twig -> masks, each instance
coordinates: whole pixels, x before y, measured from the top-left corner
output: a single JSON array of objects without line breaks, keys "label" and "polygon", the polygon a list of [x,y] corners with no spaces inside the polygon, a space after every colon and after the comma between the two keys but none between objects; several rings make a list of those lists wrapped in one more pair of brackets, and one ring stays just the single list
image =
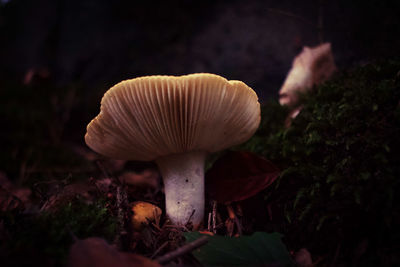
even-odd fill
[{"label": "twig", "polygon": [[210,233],[212,231],[211,226],[212,213],[210,212],[208,215],[208,225],[207,229]]},{"label": "twig", "polygon": [[164,248],[168,245],[169,241],[164,242],[155,252],[154,252],[150,258],[152,259]]},{"label": "twig", "polygon": [[188,228],[182,225],[169,225],[165,224],[163,227],[164,228],[176,229],[180,229],[186,232],[189,232]]},{"label": "twig", "polygon": [[238,233],[240,235],[242,235],[242,228],[240,223],[234,211],[232,206],[229,204],[228,206],[227,204],[227,208],[229,215],[230,219],[232,219],[235,223],[237,227]]},{"label": "twig", "polygon": [[202,236],[196,240],[185,245],[179,248],[174,251],[168,253],[156,259],[157,262],[161,264],[165,264],[181,256],[194,250],[195,249],[200,247],[204,245],[208,242],[208,237],[206,236]]},{"label": "twig", "polygon": [[153,222],[151,222],[151,225],[156,228],[159,232],[162,230],[158,225]]},{"label": "twig", "polygon": [[127,200],[127,196],[125,190],[122,189],[122,186],[118,185],[117,188],[116,200],[117,214],[118,229],[115,240],[119,247],[120,243],[120,239],[121,235],[124,231],[125,221],[125,211],[124,206],[126,206]]},{"label": "twig", "polygon": [[192,219],[193,216],[195,212],[195,209],[193,209],[193,210],[185,225],[185,226],[189,224],[191,219]]},{"label": "twig", "polygon": [[214,201],[212,203],[212,231],[215,235],[216,233],[216,223],[217,221],[216,219],[217,215],[216,217],[217,209],[217,203],[218,202]]}]

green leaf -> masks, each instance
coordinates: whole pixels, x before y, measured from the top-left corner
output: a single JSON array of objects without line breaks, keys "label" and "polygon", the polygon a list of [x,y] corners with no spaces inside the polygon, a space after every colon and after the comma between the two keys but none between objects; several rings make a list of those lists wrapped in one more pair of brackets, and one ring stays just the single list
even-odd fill
[{"label": "green leaf", "polygon": [[[263,266],[269,264],[273,264],[279,266],[293,266],[291,258],[285,246],[281,241],[281,234],[277,233],[271,233],[257,232],[250,236],[233,237],[215,236],[209,237],[209,242],[205,245],[193,251],[192,253],[201,264],[205,266]],[[197,232],[189,232],[184,234],[187,242],[191,242],[199,238],[201,234]]]}]

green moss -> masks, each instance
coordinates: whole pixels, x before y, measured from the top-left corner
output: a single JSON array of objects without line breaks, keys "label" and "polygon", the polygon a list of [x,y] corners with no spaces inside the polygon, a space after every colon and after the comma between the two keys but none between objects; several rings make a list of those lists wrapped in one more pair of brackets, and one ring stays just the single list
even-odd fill
[{"label": "green moss", "polygon": [[7,236],[6,242],[2,244],[4,256],[11,264],[20,266],[26,264],[32,266],[36,263],[40,263],[44,265],[52,265],[57,266],[65,263],[69,248],[73,242],[73,234],[80,239],[82,239],[93,236],[104,238],[112,242],[116,229],[116,222],[114,217],[110,213],[106,206],[106,202],[101,200],[91,204],[87,204],[78,198],[74,200],[58,208],[55,212],[46,211],[35,216],[18,213],[3,213],[1,216]]},{"label": "green moss", "polygon": [[343,73],[331,81],[315,89],[314,92],[304,97],[304,108],[288,129],[283,128],[284,117],[275,115],[281,113],[283,108],[269,104],[263,109],[271,111],[263,113],[263,120],[260,131],[243,147],[261,154],[277,163],[283,171],[275,186],[267,192],[268,200],[277,202],[284,215],[285,223],[280,230],[291,235],[292,240],[297,238],[297,243],[310,243],[317,250],[328,249],[335,250],[340,243],[343,257],[350,255],[361,240],[367,239],[370,249],[375,248],[372,253],[368,254],[370,259],[381,260],[384,253],[390,252],[394,236],[399,243],[399,230],[393,226],[399,223],[400,200],[399,195],[400,159],[400,103],[400,61],[393,60],[364,66],[350,72]]}]

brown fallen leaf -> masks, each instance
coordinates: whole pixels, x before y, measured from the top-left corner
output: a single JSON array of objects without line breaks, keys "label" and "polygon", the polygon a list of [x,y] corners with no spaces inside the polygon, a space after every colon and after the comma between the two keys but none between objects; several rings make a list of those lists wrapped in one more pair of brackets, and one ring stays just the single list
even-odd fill
[{"label": "brown fallen leaf", "polygon": [[70,249],[68,260],[68,266],[73,267],[128,267],[135,266],[139,267],[143,266],[150,267],[161,267],[158,263],[138,254],[120,252],[110,245],[103,239],[94,237],[83,240],[79,240],[74,243]]},{"label": "brown fallen leaf", "polygon": [[230,151],[215,162],[211,169],[206,174],[206,191],[210,194],[211,198],[221,203],[229,203],[244,200],[255,195],[270,185],[278,177],[280,170],[271,162],[253,153],[248,152]]}]

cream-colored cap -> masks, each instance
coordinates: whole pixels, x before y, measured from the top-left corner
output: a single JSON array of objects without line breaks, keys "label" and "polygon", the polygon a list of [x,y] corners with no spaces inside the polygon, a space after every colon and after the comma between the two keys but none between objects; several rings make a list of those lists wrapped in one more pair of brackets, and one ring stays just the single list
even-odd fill
[{"label": "cream-colored cap", "polygon": [[260,106],[256,93],[242,81],[229,81],[218,75],[203,73],[180,76],[146,76],[120,82],[107,91],[102,99],[101,104],[100,114],[89,123],[85,137],[86,144],[95,151],[106,156],[119,159],[149,161],[166,155],[194,151],[215,152],[244,142],[252,136],[260,124]]}]

